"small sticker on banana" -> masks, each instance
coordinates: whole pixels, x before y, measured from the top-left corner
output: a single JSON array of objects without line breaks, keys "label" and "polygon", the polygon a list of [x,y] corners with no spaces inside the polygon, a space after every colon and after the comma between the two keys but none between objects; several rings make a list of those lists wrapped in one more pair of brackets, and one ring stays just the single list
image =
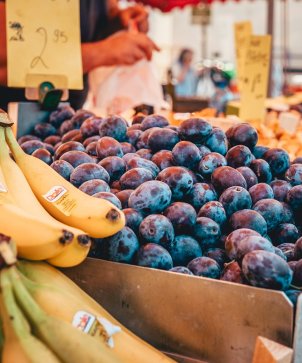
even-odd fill
[{"label": "small sticker on banana", "polygon": [[61,186],[54,186],[45,194],[43,196],[47,201],[54,204],[54,206],[67,216],[70,216],[72,211],[75,207],[77,203],[75,199],[71,198],[68,191],[65,187]]}]

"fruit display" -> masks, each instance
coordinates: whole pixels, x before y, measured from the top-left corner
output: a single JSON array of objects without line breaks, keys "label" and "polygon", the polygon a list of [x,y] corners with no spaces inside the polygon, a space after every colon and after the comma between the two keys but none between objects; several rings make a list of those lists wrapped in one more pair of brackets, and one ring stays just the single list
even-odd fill
[{"label": "fruit display", "polygon": [[[46,209],[45,201],[38,197],[44,194],[57,173],[61,175],[62,185],[69,180],[74,186],[72,193],[76,194],[76,187],[93,197],[109,200],[125,213],[126,226],[115,234],[110,232],[111,236],[97,236],[87,232],[94,238],[90,256],[125,263],[186,273],[212,278],[260,287],[290,291],[302,285],[300,268],[298,252],[300,248],[302,203],[302,180],[300,176],[300,163],[298,159],[293,163],[285,150],[259,145],[259,135],[252,125],[245,123],[235,123],[226,131],[200,117],[193,117],[185,120],[178,126],[171,126],[166,118],[160,115],[137,117],[131,126],[123,117],[113,116],[100,118],[84,110],[71,111],[69,107],[64,106],[52,113],[41,138],[41,124],[38,132],[23,136],[18,141],[19,147],[8,130],[6,134],[7,140],[16,161],[28,179],[36,195]],[[38,180],[33,153],[39,150],[53,149],[51,168],[56,172]],[[49,212],[66,224],[68,217],[59,215],[58,211],[48,207]],[[20,150],[32,155],[29,162]],[[55,135],[49,125],[56,127]],[[44,160],[44,164],[48,171],[48,161]],[[42,170],[40,159],[37,165]]]},{"label": "fruit display", "polygon": [[131,363],[136,362],[149,363],[158,362],[175,362],[137,337],[117,321],[104,309],[61,272],[43,262],[17,261],[13,251],[14,243],[9,237],[1,234],[1,260],[0,283],[1,288],[0,301],[1,331],[1,362],[6,363],[42,363],[81,363],[86,362]]}]

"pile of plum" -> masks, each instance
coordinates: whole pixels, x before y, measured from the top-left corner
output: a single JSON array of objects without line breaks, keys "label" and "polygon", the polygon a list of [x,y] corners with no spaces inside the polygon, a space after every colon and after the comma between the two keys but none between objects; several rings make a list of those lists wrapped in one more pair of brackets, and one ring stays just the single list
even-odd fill
[{"label": "pile of plum", "polygon": [[284,290],[294,302],[297,298],[302,281],[302,158],[298,158],[291,163],[287,152],[281,149],[270,149],[264,146],[257,146],[258,136],[256,130],[247,123],[236,124],[225,132],[200,118],[191,118],[182,122],[179,127],[171,126],[165,118],[159,115],[135,116],[131,126],[122,118],[115,116],[100,118],[85,110],[75,111],[69,107],[65,106],[51,113],[48,123],[36,124],[32,134],[23,136],[18,140],[25,152],[40,158],[82,191],[95,197],[107,199],[121,209],[126,217],[126,227],[111,238],[96,239],[90,255],[97,258],[178,272],[267,288]]}]

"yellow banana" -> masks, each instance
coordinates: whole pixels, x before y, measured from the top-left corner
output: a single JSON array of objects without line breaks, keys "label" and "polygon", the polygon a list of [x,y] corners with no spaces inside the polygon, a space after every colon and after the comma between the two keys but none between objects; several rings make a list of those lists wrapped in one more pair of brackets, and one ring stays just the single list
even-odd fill
[{"label": "yellow banana", "polygon": [[53,217],[66,224],[83,230],[91,236],[97,238],[102,238],[110,236],[116,233],[124,227],[125,223],[125,218],[123,213],[112,204],[106,200],[95,198],[84,193],[63,178],[44,162],[30,155],[25,154],[17,142],[10,127],[5,129],[6,139],[15,160],[25,176],[36,197],[43,206]]},{"label": "yellow banana", "polygon": [[20,276],[23,282],[38,304],[49,314],[71,323],[77,312],[83,311],[95,317],[99,317],[107,319],[110,323],[121,327],[121,332],[113,335],[114,345],[114,353],[125,363],[132,363],[136,362],[145,363],[166,363],[174,361],[164,355],[146,343],[129,331],[118,322],[105,310],[85,293],[76,285],[64,275],[58,271],[44,263],[32,263],[24,261],[20,261],[19,268],[28,278]]},{"label": "yellow banana", "polygon": [[106,343],[96,339],[82,332],[68,323],[64,321],[51,316],[44,312],[31,296],[22,282],[19,275],[14,267],[8,270],[10,274],[14,293],[19,304],[25,313],[34,329],[35,333],[59,358],[63,363],[123,363],[115,355],[112,349],[106,345]]},{"label": "yellow banana", "polygon": [[2,355],[2,363],[60,363],[59,359],[41,342],[31,334],[29,325],[27,321],[16,303],[13,293],[12,286],[8,274],[8,270],[2,270],[0,276],[2,300],[0,305],[1,307],[1,316],[3,320],[4,334],[4,345]]},{"label": "yellow banana", "polygon": [[4,128],[0,127],[0,166],[2,169],[6,185],[17,206],[39,219],[40,219],[52,225],[56,228],[65,229],[73,233],[74,236],[72,241],[58,256],[53,262],[54,265],[61,267],[69,267],[74,266],[82,262],[87,257],[91,243],[90,238],[82,230],[63,224],[55,219],[44,209],[35,196],[21,170],[15,162],[10,158],[9,151],[5,138],[5,133]]}]

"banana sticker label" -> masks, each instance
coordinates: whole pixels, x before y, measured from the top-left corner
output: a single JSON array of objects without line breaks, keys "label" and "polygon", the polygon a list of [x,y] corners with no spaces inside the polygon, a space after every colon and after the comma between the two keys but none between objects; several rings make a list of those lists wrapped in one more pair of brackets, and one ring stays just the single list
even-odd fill
[{"label": "banana sticker label", "polygon": [[0,192],[2,193],[6,193],[7,191],[6,187],[0,182]]},{"label": "banana sticker label", "polygon": [[45,194],[43,196],[47,201],[54,204],[54,206],[67,216],[70,216],[73,209],[76,205],[76,200],[71,198],[66,188],[62,186],[54,186]]},{"label": "banana sticker label", "polygon": [[104,340],[110,348],[114,348],[114,341],[112,336],[117,333],[121,331],[121,327],[114,325],[105,318],[97,317],[91,314],[84,311],[78,311],[74,316],[72,323],[73,326],[85,333],[93,336],[97,336]]}]

